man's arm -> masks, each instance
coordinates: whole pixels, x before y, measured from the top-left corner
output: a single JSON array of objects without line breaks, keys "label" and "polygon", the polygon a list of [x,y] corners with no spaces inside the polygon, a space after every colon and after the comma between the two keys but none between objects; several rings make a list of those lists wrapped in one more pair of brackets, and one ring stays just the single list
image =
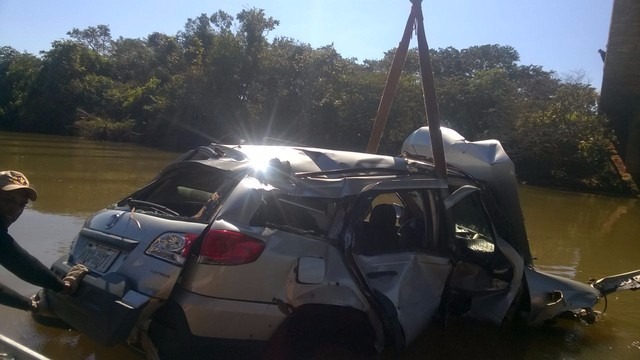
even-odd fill
[{"label": "man's arm", "polygon": [[0,240],[0,263],[8,270],[23,280],[33,284],[59,292],[65,289],[65,283],[59,278],[35,257],[30,254],[16,243],[12,237],[8,235]]},{"label": "man's arm", "polygon": [[1,284],[0,285],[0,304],[23,310],[33,310],[32,300],[28,298]]}]

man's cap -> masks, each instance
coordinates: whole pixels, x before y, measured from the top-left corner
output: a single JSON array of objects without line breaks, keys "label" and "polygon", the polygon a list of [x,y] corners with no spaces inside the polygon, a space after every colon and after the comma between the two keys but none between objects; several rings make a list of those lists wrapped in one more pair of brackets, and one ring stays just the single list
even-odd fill
[{"label": "man's cap", "polygon": [[21,189],[25,189],[28,191],[29,197],[34,202],[37,198],[37,192],[31,187],[29,182],[27,178],[21,172],[10,170],[5,171],[0,171],[0,188],[4,191],[11,191]]}]

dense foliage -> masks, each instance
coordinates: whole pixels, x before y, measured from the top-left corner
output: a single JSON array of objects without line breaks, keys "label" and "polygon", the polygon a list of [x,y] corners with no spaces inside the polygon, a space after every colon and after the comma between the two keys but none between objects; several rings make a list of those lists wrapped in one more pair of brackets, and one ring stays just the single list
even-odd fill
[{"label": "dense foliage", "polygon": [[[70,30],[69,39],[53,42],[51,49],[36,56],[7,47],[0,47],[0,130],[84,136],[85,138],[135,142],[177,151],[212,141],[260,143],[270,138],[309,145],[362,151],[366,148],[379,100],[395,50],[389,50],[382,59],[358,61],[344,58],[331,46],[316,48],[287,37],[267,38],[279,22],[255,8],[242,11],[234,17],[222,11],[188,20],[183,30],[175,35],[152,33],[143,39],[113,38],[107,25]],[[597,114],[595,89],[578,81],[564,81],[538,66],[520,65],[518,52],[510,46],[482,45],[460,50],[452,48],[430,50],[443,124],[454,128],[470,140],[499,138],[515,162],[520,179],[536,183],[615,191],[617,181],[609,163],[608,145],[612,139],[604,118]],[[411,131],[426,124],[417,51],[411,49],[379,150],[385,153],[398,153],[403,140]]]}]

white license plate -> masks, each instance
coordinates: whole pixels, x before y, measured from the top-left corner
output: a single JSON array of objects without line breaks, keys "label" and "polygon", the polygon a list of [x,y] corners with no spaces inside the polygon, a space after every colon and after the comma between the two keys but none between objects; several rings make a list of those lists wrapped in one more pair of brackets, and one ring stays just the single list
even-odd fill
[{"label": "white license plate", "polygon": [[82,252],[78,258],[77,263],[81,263],[90,268],[100,272],[104,272],[108,269],[121,251],[103,245],[92,242],[89,242],[86,248]]}]

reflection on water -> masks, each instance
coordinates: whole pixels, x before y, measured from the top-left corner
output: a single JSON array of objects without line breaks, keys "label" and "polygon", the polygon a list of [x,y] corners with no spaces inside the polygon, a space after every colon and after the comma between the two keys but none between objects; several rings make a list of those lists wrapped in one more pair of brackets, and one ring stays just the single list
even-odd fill
[{"label": "reflection on water", "polygon": [[86,215],[120,199],[147,182],[166,164],[178,155],[127,144],[88,141],[72,138],[27,134],[5,133],[0,132],[0,153],[2,157],[1,166],[7,169],[13,169],[23,172],[35,186],[40,196],[33,205],[33,209],[44,212]]},{"label": "reflection on water", "polygon": [[640,199],[633,199],[601,196],[548,190],[534,187],[522,187],[520,191],[525,219],[533,255],[537,258],[536,264],[541,267],[556,267],[575,272],[575,277],[580,280],[587,280],[591,277],[601,277],[608,274],[629,271],[640,267],[639,259],[630,255],[640,253]]},{"label": "reflection on water", "polygon": [[[10,229],[11,234],[27,249],[46,264],[50,264],[67,251],[71,241],[88,215],[101,208],[122,198],[154,177],[156,173],[178,155],[130,145],[85,141],[63,137],[0,133],[0,168],[23,171],[35,185],[40,196]],[[536,258],[536,264],[541,270],[583,281],[640,268],[640,200],[580,194],[523,186],[520,192],[532,253]],[[606,315],[595,325],[568,323],[545,329],[518,327],[497,328],[485,325],[451,320],[446,325],[436,324],[426,331],[409,350],[397,357],[404,359],[562,359],[640,359],[640,291],[615,294],[608,298]],[[46,327],[36,323],[24,312],[0,306],[0,332],[55,359],[143,359],[141,355],[125,346],[103,347],[74,331]],[[25,294],[33,294],[36,288],[19,280],[0,267],[1,282]],[[392,353],[384,358],[396,358]]]}]

